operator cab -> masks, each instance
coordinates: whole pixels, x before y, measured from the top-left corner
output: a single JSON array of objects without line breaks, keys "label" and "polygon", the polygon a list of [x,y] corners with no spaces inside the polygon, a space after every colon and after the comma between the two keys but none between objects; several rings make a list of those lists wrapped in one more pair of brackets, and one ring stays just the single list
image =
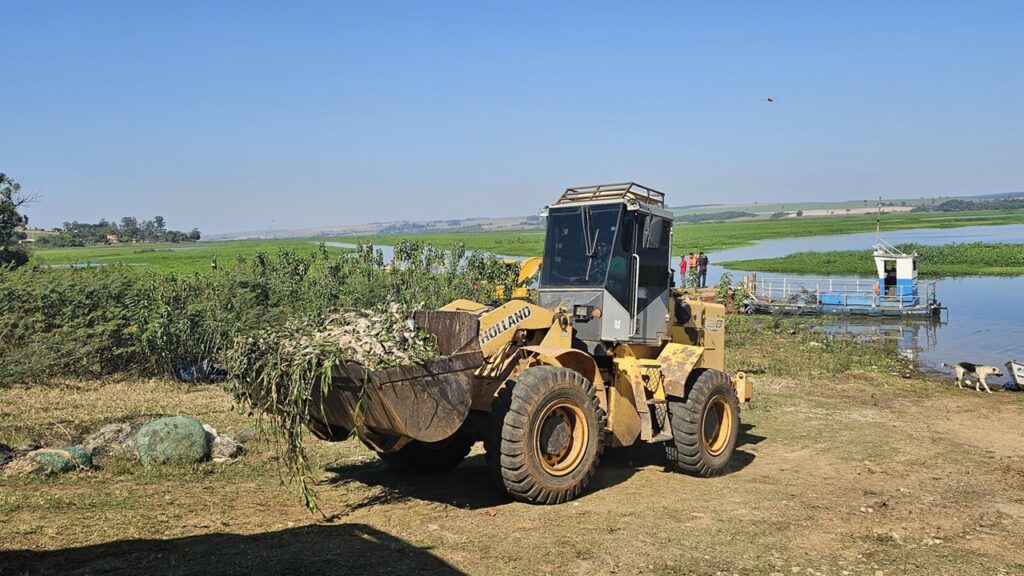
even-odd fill
[{"label": "operator cab", "polygon": [[562,308],[574,315],[576,335],[592,354],[608,353],[609,344],[624,342],[657,345],[666,337],[670,278],[670,256],[673,214],[664,207],[664,193],[632,183],[568,188],[556,203],[547,207],[547,229],[539,292],[539,305],[551,309]]}]

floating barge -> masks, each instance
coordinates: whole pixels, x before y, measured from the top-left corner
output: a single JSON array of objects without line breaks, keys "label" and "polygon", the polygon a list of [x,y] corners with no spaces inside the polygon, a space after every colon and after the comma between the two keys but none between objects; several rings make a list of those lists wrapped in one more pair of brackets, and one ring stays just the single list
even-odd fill
[{"label": "floating barge", "polygon": [[793,314],[829,314],[859,316],[902,317],[938,317],[943,309],[936,296],[936,281],[919,281],[917,275],[917,253],[904,254],[888,243],[877,240],[873,254],[878,276],[877,281],[860,279],[846,280],[804,277],[786,278],[757,278],[756,274],[745,280],[749,297],[744,304],[746,313]]}]

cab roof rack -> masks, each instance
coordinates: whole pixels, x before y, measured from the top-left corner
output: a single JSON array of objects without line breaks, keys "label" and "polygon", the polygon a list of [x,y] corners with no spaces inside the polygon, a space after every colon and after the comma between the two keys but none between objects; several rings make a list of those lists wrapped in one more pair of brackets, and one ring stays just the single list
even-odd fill
[{"label": "cab roof rack", "polygon": [[552,206],[571,204],[623,200],[631,200],[641,203],[663,208],[665,207],[664,198],[666,194],[630,181],[626,183],[606,184],[568,188]]}]

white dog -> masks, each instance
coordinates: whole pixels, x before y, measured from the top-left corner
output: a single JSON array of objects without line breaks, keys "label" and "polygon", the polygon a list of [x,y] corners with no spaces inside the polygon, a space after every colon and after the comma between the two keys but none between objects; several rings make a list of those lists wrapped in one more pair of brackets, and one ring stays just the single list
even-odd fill
[{"label": "white dog", "polygon": [[1003,376],[998,367],[981,365],[965,362],[961,362],[953,365],[941,364],[945,367],[952,367],[956,373],[956,377],[955,382],[959,388],[963,388],[963,384],[970,379],[975,381],[975,390],[979,392],[982,385],[988,393],[992,393],[986,381],[986,377],[991,376]]}]

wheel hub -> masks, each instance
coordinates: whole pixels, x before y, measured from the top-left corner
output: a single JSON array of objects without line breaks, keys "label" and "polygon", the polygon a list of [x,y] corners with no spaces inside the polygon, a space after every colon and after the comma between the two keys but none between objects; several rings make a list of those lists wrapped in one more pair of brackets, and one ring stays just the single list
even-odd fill
[{"label": "wheel hub", "polygon": [[705,410],[703,421],[703,439],[705,451],[712,456],[718,456],[725,451],[732,433],[732,407],[724,396],[718,395],[709,402]]},{"label": "wheel hub", "polygon": [[582,407],[572,401],[560,398],[548,405],[543,411],[534,431],[534,440],[541,467],[549,474],[556,476],[564,476],[572,472],[583,459],[586,449],[590,432]]},{"label": "wheel hub", "polygon": [[564,418],[557,414],[552,414],[547,418],[542,427],[541,432],[540,444],[543,450],[546,454],[556,456],[562,454],[569,445],[570,437],[570,425]]}]

